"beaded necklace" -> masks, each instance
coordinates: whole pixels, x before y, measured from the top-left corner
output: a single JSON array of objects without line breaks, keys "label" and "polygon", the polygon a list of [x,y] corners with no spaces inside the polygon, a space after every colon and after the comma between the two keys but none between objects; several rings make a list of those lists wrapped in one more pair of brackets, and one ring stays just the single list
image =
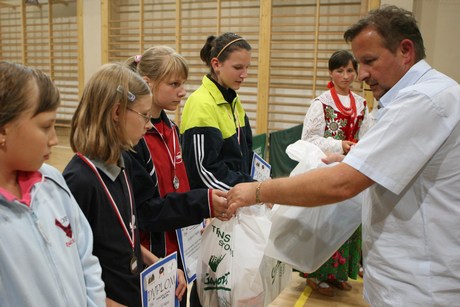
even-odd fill
[{"label": "beaded necklace", "polygon": [[328,83],[328,88],[330,88],[331,95],[333,99],[335,104],[340,112],[345,115],[351,117],[352,123],[355,121],[357,115],[355,99],[350,90],[349,89],[350,107],[346,107],[341,103],[340,99],[337,94],[336,91],[334,84],[331,82]]}]

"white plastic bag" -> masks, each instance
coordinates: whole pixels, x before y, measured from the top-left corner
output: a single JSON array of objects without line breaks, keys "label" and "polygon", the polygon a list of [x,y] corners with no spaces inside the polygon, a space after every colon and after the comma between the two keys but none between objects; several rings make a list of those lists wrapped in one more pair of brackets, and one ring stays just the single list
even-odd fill
[{"label": "white plastic bag", "polygon": [[202,306],[230,306],[247,307],[264,306],[264,293],[263,282],[259,271],[271,224],[265,212],[265,206],[254,206],[239,209],[236,216],[226,223],[214,218],[203,234],[197,268],[197,288]]},{"label": "white plastic bag", "polygon": [[[291,206],[277,205],[273,207],[271,220],[272,226],[265,254],[269,256],[291,265],[296,269],[305,272],[313,272],[317,269],[337,251],[354,232],[361,223],[361,208],[363,200],[363,192],[354,197],[335,204],[310,208]],[[290,158],[300,162],[291,173],[291,176],[308,171],[315,168],[327,166],[321,160],[325,155],[318,147],[306,141],[302,140],[288,146],[286,151]]]},{"label": "white plastic bag", "polygon": [[260,272],[263,282],[265,293],[264,306],[267,306],[284,290],[291,280],[292,276],[292,267],[289,265],[271,257],[264,255],[262,262],[260,266]]}]

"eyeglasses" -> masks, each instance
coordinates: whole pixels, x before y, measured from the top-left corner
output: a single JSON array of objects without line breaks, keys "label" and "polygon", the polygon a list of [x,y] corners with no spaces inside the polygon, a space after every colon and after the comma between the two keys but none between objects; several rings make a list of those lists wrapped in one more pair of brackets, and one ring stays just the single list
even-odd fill
[{"label": "eyeglasses", "polygon": [[152,117],[153,116],[143,114],[135,110],[128,107],[127,108],[127,109],[141,116],[144,120],[145,124],[149,123],[151,121]]}]

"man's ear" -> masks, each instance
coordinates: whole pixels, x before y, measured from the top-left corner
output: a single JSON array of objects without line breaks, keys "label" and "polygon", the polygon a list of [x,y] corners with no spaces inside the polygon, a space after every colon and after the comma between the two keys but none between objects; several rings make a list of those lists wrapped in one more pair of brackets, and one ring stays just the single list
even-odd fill
[{"label": "man's ear", "polygon": [[404,62],[413,64],[415,61],[415,49],[414,44],[411,40],[407,39],[403,39],[400,43],[400,44],[399,48],[402,56],[405,60]]}]

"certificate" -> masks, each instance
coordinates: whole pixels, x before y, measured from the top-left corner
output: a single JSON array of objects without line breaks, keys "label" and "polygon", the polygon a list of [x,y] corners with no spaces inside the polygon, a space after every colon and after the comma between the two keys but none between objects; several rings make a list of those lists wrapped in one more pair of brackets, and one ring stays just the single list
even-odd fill
[{"label": "certificate", "polygon": [[270,179],[271,165],[268,163],[260,156],[256,153],[254,153],[253,158],[251,170],[251,174],[252,178],[258,181],[263,181],[269,179]]},{"label": "certificate", "polygon": [[162,307],[160,306],[168,307],[172,306],[179,307],[179,301],[175,295],[175,292],[177,280],[177,253],[175,252],[158,261],[141,272],[140,277],[141,290],[142,306],[145,307]]},{"label": "certificate", "polygon": [[201,240],[201,231],[203,228],[203,224],[198,224],[187,227],[176,229],[177,238],[182,262],[187,283],[193,282],[196,278],[196,272],[199,252]]}]

